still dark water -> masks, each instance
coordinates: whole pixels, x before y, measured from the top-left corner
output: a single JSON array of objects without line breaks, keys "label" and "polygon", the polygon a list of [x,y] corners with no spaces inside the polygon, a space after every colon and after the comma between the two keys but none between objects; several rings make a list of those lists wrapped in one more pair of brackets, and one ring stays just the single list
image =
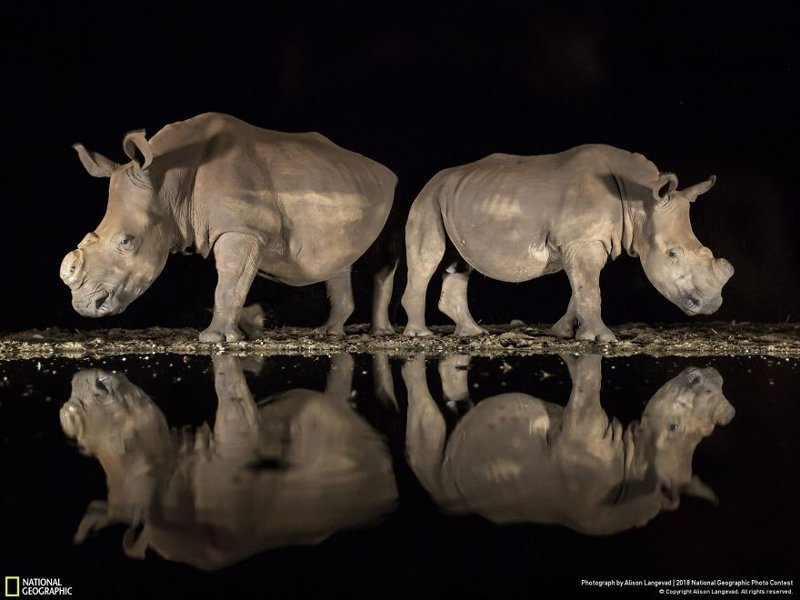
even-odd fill
[{"label": "still dark water", "polygon": [[[180,357],[159,355],[72,360],[56,359],[0,363],[0,442],[2,446],[1,575],[58,579],[78,597],[130,598],[347,597],[519,598],[604,595],[580,581],[617,579],[796,580],[800,563],[798,520],[800,444],[799,361],[761,358],[613,358],[558,356],[400,360],[368,355],[297,358]],[[630,585],[605,592],[609,596],[657,597],[657,587]]]}]

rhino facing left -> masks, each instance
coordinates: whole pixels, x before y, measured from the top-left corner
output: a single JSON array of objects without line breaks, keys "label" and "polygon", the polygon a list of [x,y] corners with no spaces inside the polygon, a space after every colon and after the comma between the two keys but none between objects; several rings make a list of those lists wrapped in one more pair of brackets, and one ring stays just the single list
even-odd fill
[{"label": "rhino facing left", "polygon": [[[98,317],[121,313],[152,284],[162,270],[170,252],[194,250],[206,258],[213,250],[218,276],[211,326],[200,333],[201,342],[237,341],[244,338],[238,324],[245,299],[256,274],[296,287],[325,281],[331,304],[329,319],[320,330],[339,335],[353,308],[350,273],[353,263],[375,242],[386,223],[393,201],[397,178],[388,168],[364,156],[342,148],[318,133],[284,133],[258,128],[227,115],[208,113],[167,125],[148,140],[142,130],[127,134],[122,143],[128,162],[121,165],[78,144],[73,147],[91,176],[111,178],[105,218],[62,261],[60,277],[71,288],[73,308],[83,316]],[[372,333],[391,333],[387,312],[395,264],[377,272],[373,311]]]}]

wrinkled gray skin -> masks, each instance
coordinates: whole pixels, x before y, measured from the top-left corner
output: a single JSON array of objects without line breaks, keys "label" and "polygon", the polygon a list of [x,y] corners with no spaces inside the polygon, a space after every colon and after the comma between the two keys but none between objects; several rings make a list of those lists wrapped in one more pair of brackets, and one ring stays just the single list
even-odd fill
[{"label": "wrinkled gray skin", "polygon": [[165,558],[213,571],[269,548],[319,543],[337,531],[369,524],[395,508],[397,493],[391,458],[384,440],[349,405],[353,371],[352,356],[334,355],[325,392],[297,388],[277,395],[257,405],[247,387],[240,360],[230,355],[213,356],[215,384],[219,403],[213,428],[170,430],[164,416],[146,394],[120,374],[94,370],[79,371],[73,378],[71,399],[61,408],[61,423],[66,435],[75,438],[84,453],[98,458],[107,477],[108,499],[91,503],[74,537],[79,544],[91,533],[116,522],[129,525],[122,545],[128,556],[142,558],[149,546]]},{"label": "wrinkled gray skin", "polygon": [[[402,370],[408,392],[407,453],[412,470],[437,503],[447,510],[459,513],[477,513],[497,523],[524,522],[559,524],[590,535],[606,535],[645,524],[662,511],[677,509],[681,493],[695,495],[716,503],[716,494],[692,473],[692,457],[697,444],[718,425],[728,424],[736,412],[721,392],[722,379],[714,368],[688,368],[660,388],[646,406],[641,420],[624,429],[618,420],[609,418],[600,406],[601,357],[564,355],[574,385],[566,408],[522,393],[503,394],[482,400],[463,417],[447,439],[444,421],[426,386],[424,359],[409,361]],[[470,357],[454,355],[439,363],[446,402],[469,402],[466,367]]]},{"label": "wrinkled gray skin", "polygon": [[[203,342],[237,341],[244,337],[238,326],[241,309],[256,274],[298,287],[325,280],[331,304],[330,317],[320,331],[343,335],[343,325],[353,310],[350,267],[379,236],[391,208],[396,178],[390,170],[365,157],[341,148],[318,133],[289,134],[260,129],[226,115],[209,113],[164,127],[148,141],[142,131],[127,134],[122,145],[131,162],[120,165],[78,144],[74,146],[83,165],[92,176],[111,178],[106,216],[62,262],[60,277],[71,288],[73,308],[84,316],[96,317],[120,313],[152,284],[163,268],[170,252],[195,250],[205,257],[213,250],[218,274],[212,323],[199,337]],[[376,272],[372,333],[393,333],[387,312],[396,262]]]},{"label": "wrinkled gray skin", "polygon": [[585,340],[613,341],[615,337],[601,319],[599,274],[609,257],[614,259],[623,252],[639,257],[647,277],[659,292],[689,315],[714,313],[722,303],[721,290],[734,271],[729,261],[718,259],[694,237],[689,220],[689,204],[712,187],[715,178],[679,191],[675,175],[660,172],[644,156],[604,145],[584,145],[558,154],[538,156],[518,156],[495,154],[473,163],[444,170],[433,177],[413,202],[406,228],[408,279],[402,302],[409,318],[405,336],[430,335],[425,323],[425,293],[431,277],[443,260],[448,238],[457,253],[446,260],[439,309],[456,322],[456,334],[466,336],[486,333],[472,318],[467,302],[467,280],[473,268],[490,278],[516,283],[565,269],[573,291],[565,316],[551,328],[554,335]]}]

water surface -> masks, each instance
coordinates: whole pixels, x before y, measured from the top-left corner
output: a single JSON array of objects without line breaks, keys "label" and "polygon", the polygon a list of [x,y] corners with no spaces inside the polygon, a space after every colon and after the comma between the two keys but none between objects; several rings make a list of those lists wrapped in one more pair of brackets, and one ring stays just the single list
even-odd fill
[{"label": "water surface", "polygon": [[530,597],[551,590],[580,590],[581,578],[791,578],[797,571],[798,439],[798,360],[750,358],[609,358],[567,355],[489,359],[459,355],[433,360],[343,354],[313,358],[151,355],[72,360],[7,361],[0,364],[0,436],[4,464],[2,562],[4,574],[28,577],[60,577],[78,596],[263,597],[351,596]]}]

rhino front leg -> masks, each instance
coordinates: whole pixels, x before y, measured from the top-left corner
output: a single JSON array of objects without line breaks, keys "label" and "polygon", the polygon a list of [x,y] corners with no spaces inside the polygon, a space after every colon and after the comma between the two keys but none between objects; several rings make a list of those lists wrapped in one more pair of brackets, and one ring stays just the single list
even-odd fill
[{"label": "rhino front leg", "polygon": [[218,276],[218,281],[215,293],[215,301],[212,321],[208,328],[200,333],[200,341],[207,342],[241,341],[244,336],[238,325],[244,303],[258,269],[264,251],[259,240],[251,235],[231,232],[223,234],[214,244],[214,253]]},{"label": "rhino front leg", "polygon": [[259,426],[258,410],[246,381],[240,359],[230,354],[218,354],[212,356],[215,389],[218,403],[214,427],[213,448],[215,453],[226,458],[243,460],[256,457],[258,448],[260,427]]},{"label": "rhino front leg", "polygon": [[599,284],[599,275],[607,259],[607,253],[602,242],[589,242],[572,245],[565,250],[563,258],[565,270],[569,279],[572,290],[572,294],[566,314],[552,327],[551,332],[562,337],[572,337],[573,331],[575,339],[606,342],[615,341],[615,336],[603,322],[601,316],[601,298]]},{"label": "rhino front leg", "polygon": [[576,319],[575,310],[574,293],[570,299],[566,313],[562,318],[551,327],[550,333],[558,337],[565,338],[573,338],[575,334]]},{"label": "rhino front leg", "polygon": [[602,447],[601,441],[621,441],[622,431],[621,424],[615,420],[610,420],[600,404],[600,397],[602,374],[602,355],[582,355],[578,357],[567,354],[559,355],[567,365],[572,383],[570,398],[562,416],[560,443],[567,448],[573,448],[577,445],[597,449]]},{"label": "rhino front leg", "polygon": [[325,324],[315,329],[315,333],[321,333],[331,335],[344,336],[344,324],[354,310],[354,304],[351,280],[351,270],[349,268],[338,275],[326,281],[326,289],[330,304],[330,310],[329,317]]}]

